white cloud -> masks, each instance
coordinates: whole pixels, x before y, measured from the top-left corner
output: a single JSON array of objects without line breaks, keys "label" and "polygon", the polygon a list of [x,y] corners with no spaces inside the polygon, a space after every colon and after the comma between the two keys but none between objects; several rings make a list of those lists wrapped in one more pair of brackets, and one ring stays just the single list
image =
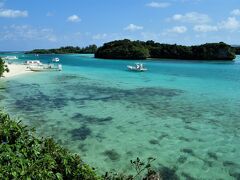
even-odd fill
[{"label": "white cloud", "polygon": [[212,32],[216,31],[215,32],[220,30],[224,30],[231,31],[231,32],[236,31],[240,29],[240,21],[237,20],[236,17],[228,17],[226,20],[222,21],[216,25],[211,25],[205,24],[195,25],[193,28],[194,31],[199,32],[205,33],[208,32]]},{"label": "white cloud", "polygon": [[107,38],[107,34],[105,33],[101,34],[97,34],[92,36],[92,39],[96,40],[100,40],[105,39]]},{"label": "white cloud", "polygon": [[201,25],[195,25],[193,28],[194,31],[199,32],[203,32],[204,33],[209,32],[218,31],[218,27],[216,26],[208,25],[205,24]]},{"label": "white cloud", "polygon": [[52,29],[46,28],[34,28],[30,26],[26,25],[12,25],[3,27],[0,32],[1,40],[11,40],[9,41],[16,40],[46,40],[50,42],[56,42],[57,40],[57,38]]},{"label": "white cloud", "polygon": [[29,16],[28,15],[28,12],[26,11],[15,10],[9,9],[0,9],[0,17],[9,18],[25,17]]},{"label": "white cloud", "polygon": [[76,15],[71,15],[73,16],[69,16],[67,20],[70,22],[80,22],[81,21],[80,17]]},{"label": "white cloud", "polygon": [[231,15],[236,16],[240,16],[240,9],[233,9],[235,10],[231,11]]},{"label": "white cloud", "polygon": [[153,2],[146,4],[146,6],[154,8],[165,8],[170,6],[172,4],[165,2]]},{"label": "white cloud", "polygon": [[168,30],[168,32],[173,33],[182,34],[186,32],[187,32],[187,27],[183,26],[176,26]]},{"label": "white cloud", "polygon": [[125,31],[129,31],[134,32],[132,31],[142,30],[143,28],[143,26],[133,25],[135,24],[129,24],[128,26],[124,28]]},{"label": "white cloud", "polygon": [[196,12],[188,12],[190,13],[182,14],[176,14],[172,16],[171,20],[176,21],[187,23],[194,23],[194,24],[198,23],[202,24],[207,23],[211,21],[211,19],[207,14],[203,14]]},{"label": "white cloud", "polygon": [[228,19],[219,23],[219,27],[222,29],[224,29],[232,31],[238,30],[240,27],[240,22],[234,17],[228,17]]}]

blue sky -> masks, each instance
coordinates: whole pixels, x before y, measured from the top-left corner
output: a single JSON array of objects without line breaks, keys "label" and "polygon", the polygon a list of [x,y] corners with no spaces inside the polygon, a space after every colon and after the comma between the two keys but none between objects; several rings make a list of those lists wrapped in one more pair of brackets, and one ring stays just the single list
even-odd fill
[{"label": "blue sky", "polygon": [[240,4],[239,0],[143,0],[45,0],[38,1],[32,0],[0,0],[0,50],[30,50],[34,48],[52,48],[69,45],[77,46],[85,46],[93,43],[98,45],[113,40],[126,38],[144,40],[154,40],[163,43],[173,43],[189,45],[223,41],[230,44],[240,44]]}]

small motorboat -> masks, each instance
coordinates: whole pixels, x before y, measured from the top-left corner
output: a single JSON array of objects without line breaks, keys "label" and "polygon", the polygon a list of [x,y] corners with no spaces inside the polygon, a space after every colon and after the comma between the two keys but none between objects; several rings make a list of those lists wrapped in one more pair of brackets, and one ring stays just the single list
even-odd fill
[{"label": "small motorboat", "polygon": [[29,66],[28,69],[30,69],[32,71],[39,72],[54,71],[62,71],[62,65],[60,64],[59,63],[57,67],[52,64],[48,64],[50,65],[36,66]]},{"label": "small motorboat", "polygon": [[53,57],[52,62],[59,62],[61,60],[58,58],[54,58]]},{"label": "small motorboat", "polygon": [[16,56],[7,56],[2,58],[4,60],[17,60],[19,58]]},{"label": "small motorboat", "polygon": [[25,65],[34,66],[42,66],[43,64],[38,60],[27,60],[29,61],[25,61],[24,65],[25,63]]},{"label": "small motorboat", "polygon": [[142,63],[137,63],[133,66],[129,65],[127,66],[128,70],[132,71],[143,72],[148,70],[148,69],[144,67]]}]

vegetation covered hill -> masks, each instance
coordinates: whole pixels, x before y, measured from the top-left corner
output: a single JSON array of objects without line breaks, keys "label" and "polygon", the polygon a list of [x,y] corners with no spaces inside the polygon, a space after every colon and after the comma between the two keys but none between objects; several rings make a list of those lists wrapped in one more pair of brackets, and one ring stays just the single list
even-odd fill
[{"label": "vegetation covered hill", "polygon": [[235,57],[235,53],[234,48],[222,42],[218,43],[209,43],[197,46],[189,46],[162,44],[151,41],[144,42],[142,41],[132,41],[125,39],[126,40],[111,41],[113,42],[106,43],[96,51],[95,56],[96,58],[111,59],[136,59],[159,58],[175,59],[196,60],[233,60]]},{"label": "vegetation covered hill", "polygon": [[89,46],[81,48],[77,46],[77,47],[70,46],[62,47],[61,47],[57,49],[37,49],[30,51],[26,52],[26,54],[94,54],[97,50],[97,46],[95,45],[89,45]]}]

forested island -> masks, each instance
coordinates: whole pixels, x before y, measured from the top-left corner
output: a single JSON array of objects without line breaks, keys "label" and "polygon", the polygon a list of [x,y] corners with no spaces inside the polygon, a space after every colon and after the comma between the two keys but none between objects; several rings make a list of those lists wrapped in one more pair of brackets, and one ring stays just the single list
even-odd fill
[{"label": "forested island", "polygon": [[232,60],[236,58],[236,54],[240,54],[240,47],[233,47],[223,42],[215,43],[208,43],[196,46],[188,46],[173,44],[163,44],[150,40],[145,42],[143,41],[133,41],[126,39],[122,40],[118,40],[109,42],[98,48],[96,45],[88,45],[90,46],[80,48],[80,47],[67,46],[54,49],[36,49],[24,53],[29,54],[95,54],[95,58],[110,59],[120,59],[137,60],[141,59],[142,60],[150,58],[157,59],[172,59],[195,60]]},{"label": "forested island", "polygon": [[26,52],[25,54],[94,54],[97,50],[97,46],[95,45],[90,45],[86,47],[82,47],[82,48],[77,46],[77,47],[70,46],[62,47],[55,49],[35,49],[31,51]]},{"label": "forested island", "polygon": [[133,41],[126,39],[122,40],[119,40],[106,43],[101,47],[99,47],[95,54],[95,58],[110,59],[142,59],[153,58],[162,59],[160,58],[169,59],[173,59],[196,60],[233,60],[236,56],[234,48],[227,44],[222,42],[218,43],[209,43],[197,46],[186,46],[174,44],[173,45],[167,44],[162,44],[152,41],[145,41],[147,42],[139,41]]}]

